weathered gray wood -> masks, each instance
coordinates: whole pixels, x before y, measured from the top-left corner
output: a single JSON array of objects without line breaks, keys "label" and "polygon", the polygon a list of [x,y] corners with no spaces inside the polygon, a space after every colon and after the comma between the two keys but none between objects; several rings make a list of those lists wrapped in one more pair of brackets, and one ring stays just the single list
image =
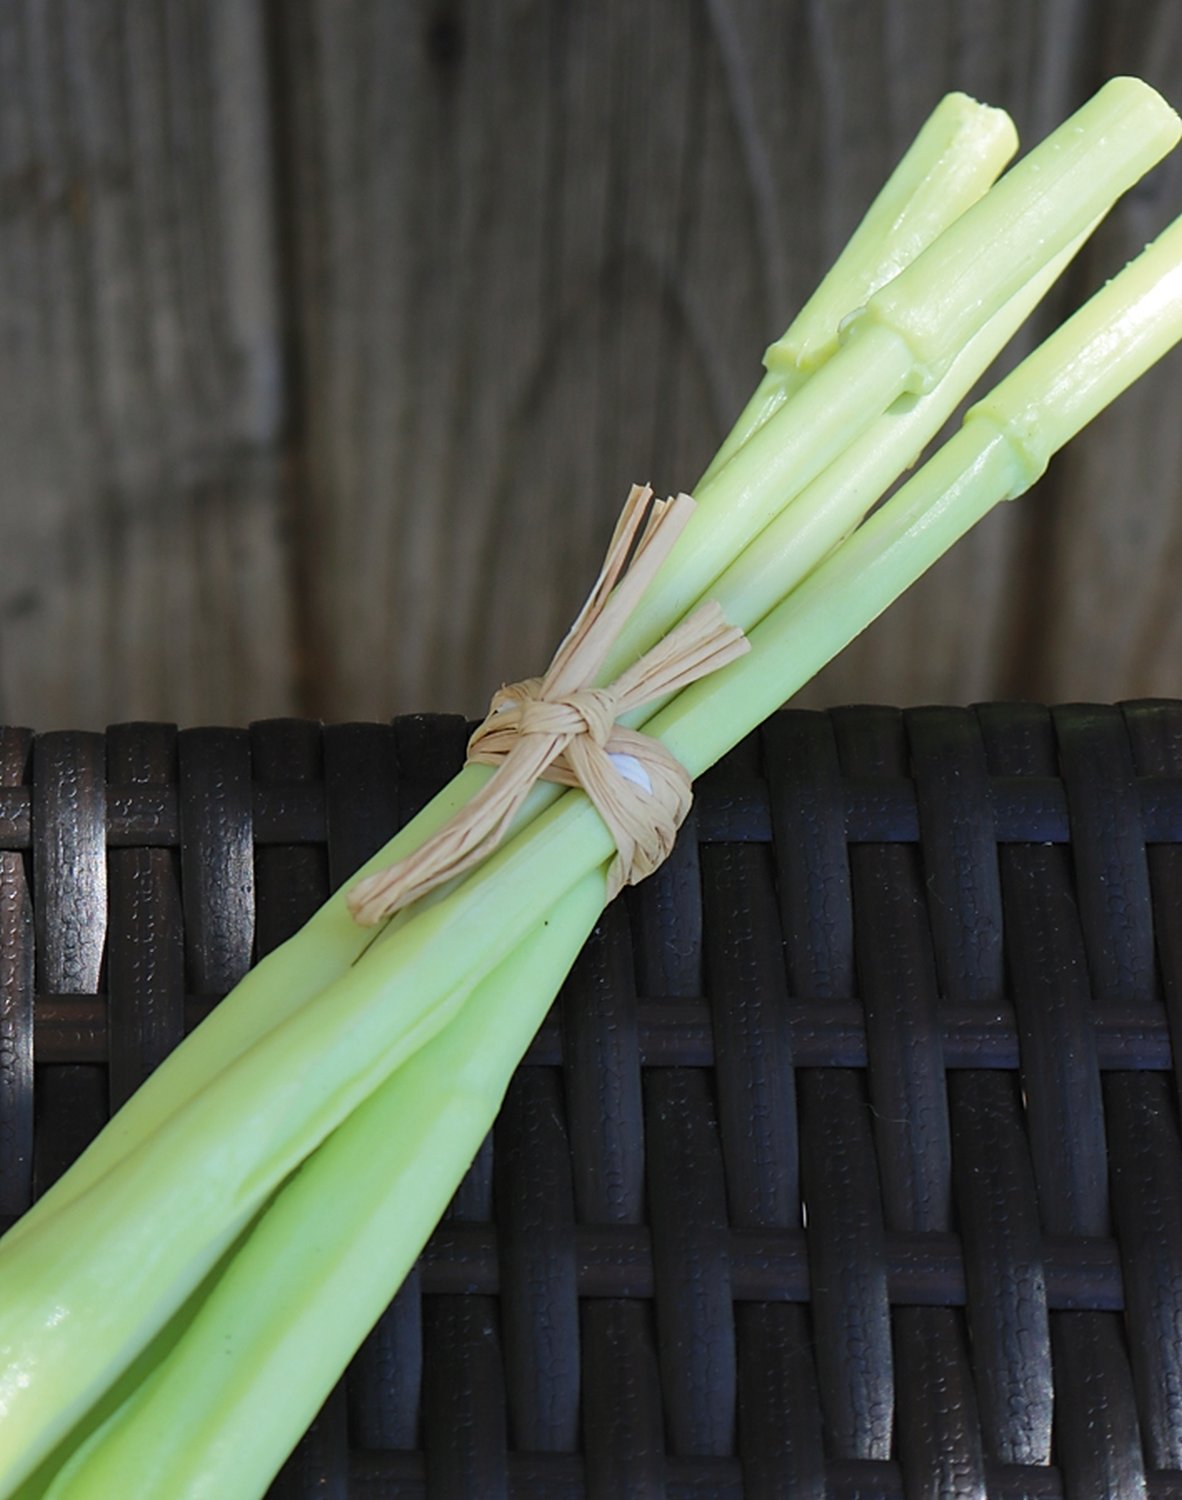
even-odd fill
[{"label": "weathered gray wood", "polygon": [[261,4],[203,0],[15,0],[0,8],[0,170],[5,187],[0,253],[0,399],[4,460],[0,492],[0,717],[50,725],[98,725],[111,718],[241,718],[291,707],[291,611],[281,537],[278,447],[283,388]]},{"label": "weathered gray wood", "polygon": [[[291,7],[290,88],[308,473],[307,531],[333,560],[310,583],[328,711],[379,712],[413,703],[471,708],[504,676],[531,670],[550,651],[579,599],[632,476],[671,474],[687,428],[699,438],[686,458],[704,463],[724,403],[704,378],[721,372],[698,345],[709,329],[700,294],[685,299],[675,273],[686,237],[699,238],[723,270],[722,247],[695,225],[686,194],[702,127],[688,107],[701,29],[668,22],[660,7],[615,7],[616,17],[551,5],[519,7],[309,3]],[[710,206],[721,220],[731,191]]]},{"label": "weathered gray wood", "polygon": [[[500,680],[541,669],[586,589],[629,481],[690,487],[758,376],[758,356],[817,280],[938,96],[957,87],[1010,109],[1027,143],[1037,140],[1111,72],[1140,71],[1182,103],[1179,9],[1171,0],[1097,9],[1083,0],[701,0],[570,0],[38,0],[0,6],[0,442],[0,718],[79,725],[138,716],[236,722],[293,709],[337,719],[441,708],[476,713]],[[1182,692],[1182,613],[1172,599],[1182,485],[1176,359],[1124,402],[1020,504],[1000,510],[806,691],[807,702],[961,700],[1017,692],[1056,697]],[[1179,208],[1182,157],[1120,208],[1042,320],[1097,284]]]}]

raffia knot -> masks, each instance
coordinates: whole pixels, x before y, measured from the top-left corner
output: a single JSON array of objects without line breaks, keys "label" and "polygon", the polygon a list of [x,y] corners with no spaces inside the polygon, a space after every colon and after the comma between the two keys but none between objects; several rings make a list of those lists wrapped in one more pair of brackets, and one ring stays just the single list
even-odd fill
[{"label": "raffia knot", "polygon": [[609,689],[583,688],[552,698],[543,697],[544,679],[534,677],[502,688],[493,697],[488,716],[469,741],[468,758],[493,763],[487,756],[476,756],[472,752],[485,741],[500,739],[510,733],[521,735],[537,733],[561,736],[587,735],[599,745],[606,745],[619,712],[615,696]]},{"label": "raffia knot", "polygon": [[690,777],[658,739],[620,725],[619,719],[637,708],[672,694],[748,650],[742,632],[726,623],[717,604],[702,605],[606,688],[593,685],[613,643],[695,508],[689,495],[651,503],[652,489],[633,486],[595,586],[545,675],[502,687],[492,698],[489,714],[469,740],[468,760],[497,767],[494,776],[450,821],[409,856],[357,883],[348,894],[348,906],[359,923],[372,926],[485,859],[505,836],[531,787],[540,778],[583,788],[608,827],[618,850],[608,872],[608,898],[653,872],[669,854],[692,801]]}]

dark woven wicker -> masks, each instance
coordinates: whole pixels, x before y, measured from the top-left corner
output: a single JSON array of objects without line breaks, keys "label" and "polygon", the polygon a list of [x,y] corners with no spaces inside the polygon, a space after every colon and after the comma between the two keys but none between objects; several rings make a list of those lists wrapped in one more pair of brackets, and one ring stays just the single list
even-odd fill
[{"label": "dark woven wicker", "polygon": [[[1182,1019],[1182,702],[781,713],[700,783],[696,809],[665,869],[609,909],[512,1085],[501,1117],[423,1258],[273,1488],[286,1497],[595,1497],[1033,1497],[1182,1496],[1182,1162],[1173,1038]],[[17,1215],[254,958],[284,939],[461,761],[466,726],[459,719],[406,718],[385,726],[265,722],[244,730],[117,726],[102,734],[0,732],[0,1213]]]}]

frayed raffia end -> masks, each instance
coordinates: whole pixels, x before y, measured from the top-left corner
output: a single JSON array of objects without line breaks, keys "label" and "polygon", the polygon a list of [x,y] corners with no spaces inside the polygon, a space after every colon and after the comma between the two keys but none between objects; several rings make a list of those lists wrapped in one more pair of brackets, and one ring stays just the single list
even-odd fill
[{"label": "frayed raffia end", "polygon": [[678,761],[653,737],[622,727],[616,720],[636,708],[679,690],[742,655],[750,646],[740,630],[727,624],[717,603],[704,603],[606,689],[592,685],[618,635],[691,516],[696,504],[688,494],[653,502],[651,487],[634,486],[619,520],[598,580],[544,676],[503,687],[493,698],[488,716],[469,740],[468,760],[497,767],[490,781],[434,835],[409,856],[358,882],[347,895],[348,908],[360,925],[375,926],[445,882],[463,874],[488,857],[502,841],[535,781],[545,779],[584,789],[610,830],[618,851],[608,873],[608,898],[652,873],[668,855],[692,801],[690,778]]}]

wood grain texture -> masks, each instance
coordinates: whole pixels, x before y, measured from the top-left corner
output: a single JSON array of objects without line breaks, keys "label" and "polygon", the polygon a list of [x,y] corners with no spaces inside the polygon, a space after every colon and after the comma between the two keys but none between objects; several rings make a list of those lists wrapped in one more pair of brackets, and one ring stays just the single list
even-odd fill
[{"label": "wood grain texture", "polygon": [[187,721],[283,711],[291,706],[290,598],[280,541],[279,434],[284,399],[262,28],[255,5],[226,0],[135,4],[120,0],[17,0],[0,8],[0,172],[4,185],[0,240],[0,400],[4,437],[0,598],[0,714],[44,727],[149,717]]},{"label": "wood grain texture", "polygon": [[[938,97],[956,87],[1008,108],[1031,144],[1114,71],[1139,71],[1182,104],[1182,22],[1174,0],[1119,6],[1091,0],[675,0],[139,0],[16,0],[0,10],[0,426],[0,718],[84,726],[133,717],[234,722],[289,710],[339,720],[438,709],[476,714],[498,682],[542,668],[587,588],[629,481],[691,487],[757,378],[760,353],[811,289]],[[1000,509],[801,695],[804,702],[964,700],[1006,694],[1105,698],[1182,691],[1182,617],[1172,585],[1182,551],[1182,460],[1175,357],[1099,423],[1021,504]],[[1182,157],[1129,196],[1035,322],[1040,329],[1115,269],[1182,204]]]}]

